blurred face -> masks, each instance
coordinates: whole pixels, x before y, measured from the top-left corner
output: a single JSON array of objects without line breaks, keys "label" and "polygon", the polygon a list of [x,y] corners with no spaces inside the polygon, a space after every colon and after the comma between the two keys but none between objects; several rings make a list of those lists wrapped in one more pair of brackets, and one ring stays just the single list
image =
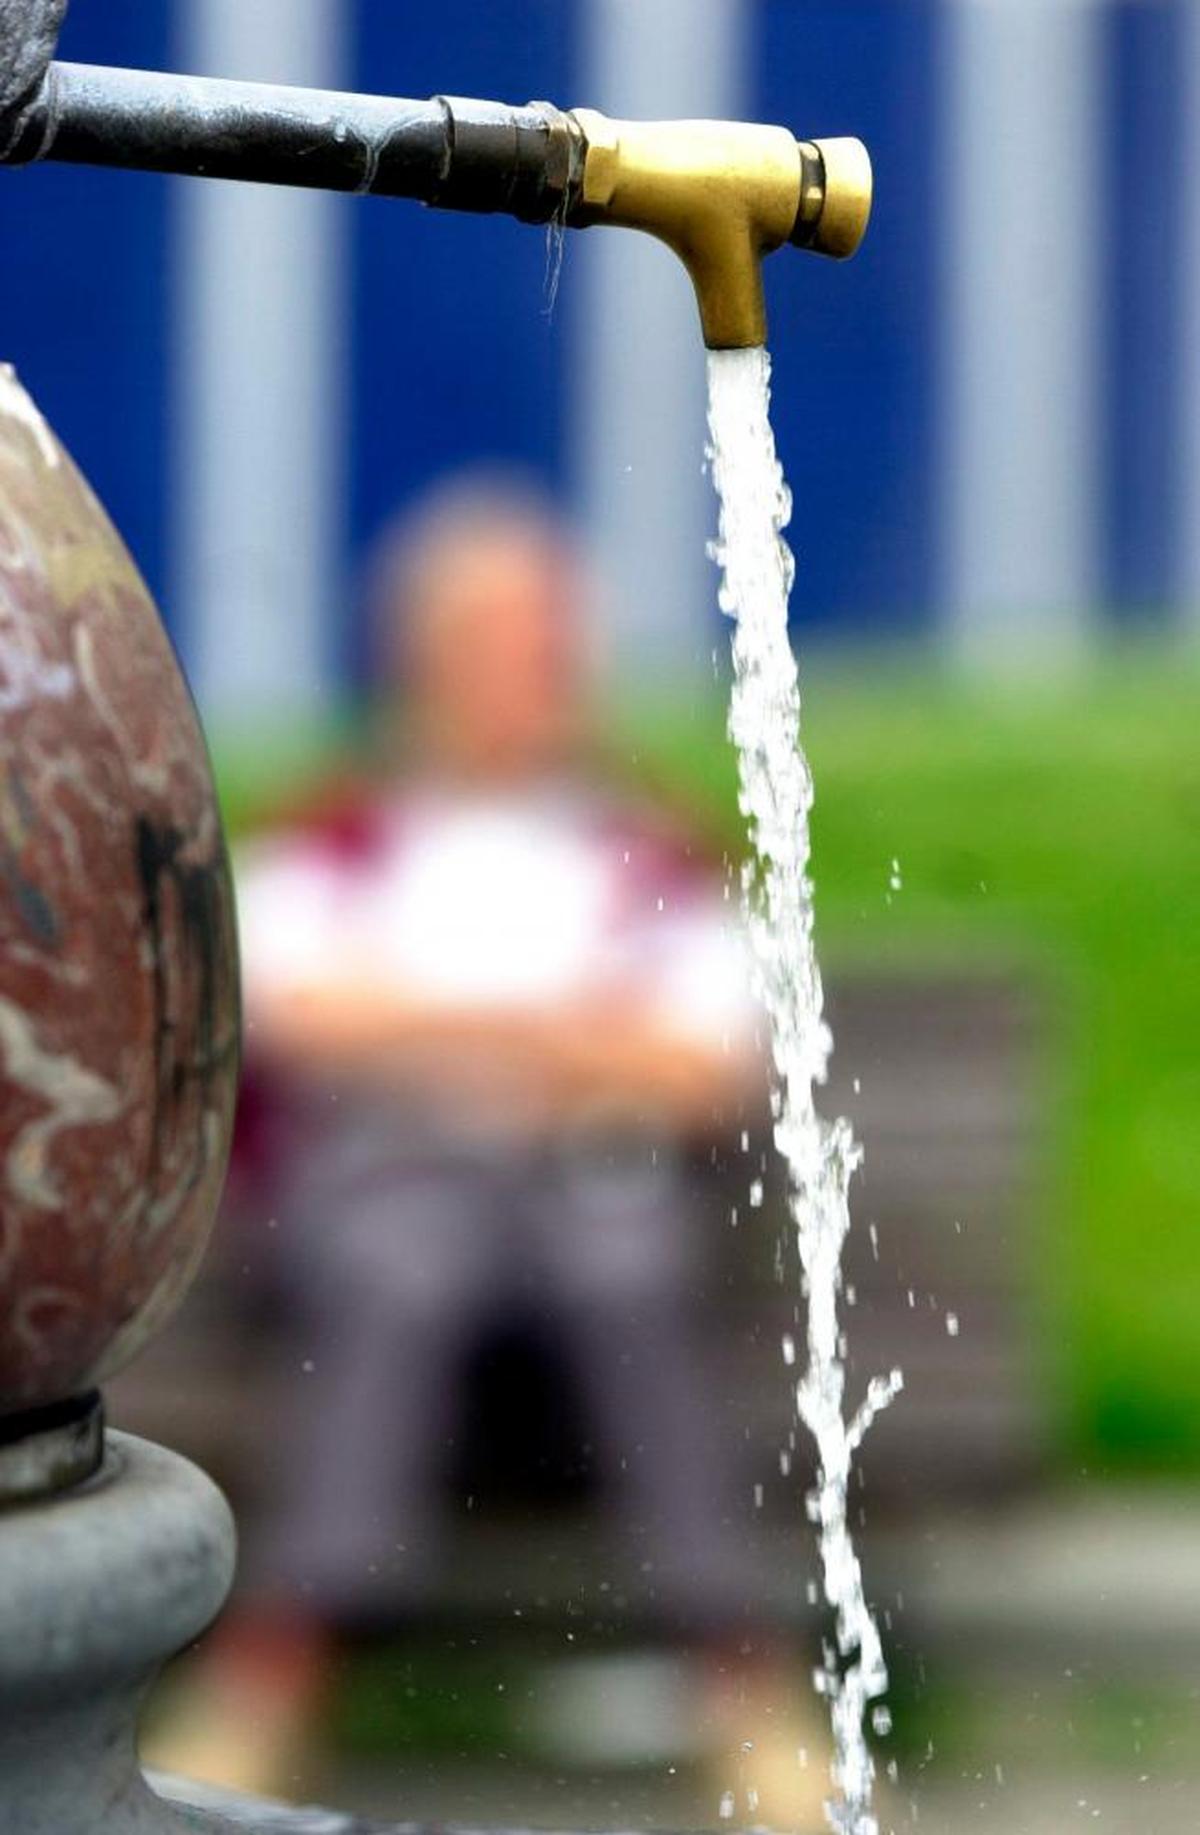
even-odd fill
[{"label": "blurred face", "polygon": [[403,653],[407,664],[405,691],[411,723],[424,755],[443,769],[477,778],[512,780],[560,766],[577,739],[582,722],[583,662],[578,616],[579,583],[566,552],[539,529],[500,525],[471,531],[432,559],[417,581],[413,599],[403,615]]}]

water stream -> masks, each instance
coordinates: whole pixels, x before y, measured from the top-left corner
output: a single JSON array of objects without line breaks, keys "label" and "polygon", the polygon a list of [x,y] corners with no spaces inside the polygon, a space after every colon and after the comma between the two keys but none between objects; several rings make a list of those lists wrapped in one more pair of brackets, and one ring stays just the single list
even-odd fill
[{"label": "water stream", "polygon": [[887,1674],[878,1628],[866,1601],[860,1564],[847,1521],[847,1495],[854,1458],[871,1423],[902,1387],[898,1370],[872,1380],[857,1406],[848,1405],[840,1309],[842,1249],[850,1227],[849,1184],[862,1155],[848,1121],[820,1116],[814,1090],[825,1081],[832,1046],[814,940],[809,821],[814,785],[801,744],[799,679],[787,632],[787,611],[795,564],[782,535],[792,504],[778,461],[770,421],[770,358],[763,348],[709,354],[710,461],[720,504],[720,534],[713,553],[722,570],[721,607],[732,619],[733,678],[728,728],[737,753],[740,801],[752,848],[742,876],[742,897],[758,992],[769,1019],[774,1069],[774,1140],[787,1168],[789,1197],[807,1306],[807,1358],[796,1388],[796,1411],[815,1441],[817,1480],[809,1501],[834,1628],[816,1675],[816,1687],[829,1701],[833,1738],[833,1795],[825,1809],[836,1835],[879,1835],[871,1804],[874,1770],[864,1725],[868,1706],[886,1692]]}]

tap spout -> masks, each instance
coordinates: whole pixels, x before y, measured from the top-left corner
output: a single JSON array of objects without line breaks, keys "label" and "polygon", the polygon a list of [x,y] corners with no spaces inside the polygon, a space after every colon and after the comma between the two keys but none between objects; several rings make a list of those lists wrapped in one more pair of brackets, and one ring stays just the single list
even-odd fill
[{"label": "tap spout", "polygon": [[766,342],[766,316],[761,270],[763,256],[788,243],[841,259],[854,253],[865,233],[871,205],[872,171],[866,148],[856,139],[799,141],[784,128],[720,121],[618,122],[586,108],[572,111],[587,145],[578,199],[567,221],[581,227],[606,223],[645,230],[669,245],[685,264],[694,284],[706,344],[711,348],[742,348]]}]

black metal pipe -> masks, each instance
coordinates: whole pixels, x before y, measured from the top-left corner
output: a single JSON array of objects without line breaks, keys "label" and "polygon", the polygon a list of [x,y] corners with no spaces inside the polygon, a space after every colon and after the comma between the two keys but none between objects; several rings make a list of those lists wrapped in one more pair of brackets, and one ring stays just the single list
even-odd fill
[{"label": "black metal pipe", "polygon": [[534,224],[565,219],[577,194],[586,147],[573,118],[546,103],[515,107],[447,96],[420,101],[55,62],[22,117],[19,133],[0,163],[23,163],[45,159],[418,199],[443,208],[506,213]]}]

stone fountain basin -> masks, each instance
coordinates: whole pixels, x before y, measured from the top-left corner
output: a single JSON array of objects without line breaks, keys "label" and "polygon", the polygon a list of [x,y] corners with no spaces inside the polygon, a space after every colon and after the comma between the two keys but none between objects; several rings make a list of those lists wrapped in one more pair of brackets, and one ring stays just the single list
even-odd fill
[{"label": "stone fountain basin", "polygon": [[[229,1829],[260,1831],[262,1835],[481,1835],[481,1831],[438,1827],[426,1831],[422,1825],[411,1823],[379,1824],[315,1806],[290,1806],[247,1797],[161,1774],[149,1774],[152,1786],[190,1819],[198,1829]],[[487,1831],[487,1835],[530,1835],[526,1830]]]}]

